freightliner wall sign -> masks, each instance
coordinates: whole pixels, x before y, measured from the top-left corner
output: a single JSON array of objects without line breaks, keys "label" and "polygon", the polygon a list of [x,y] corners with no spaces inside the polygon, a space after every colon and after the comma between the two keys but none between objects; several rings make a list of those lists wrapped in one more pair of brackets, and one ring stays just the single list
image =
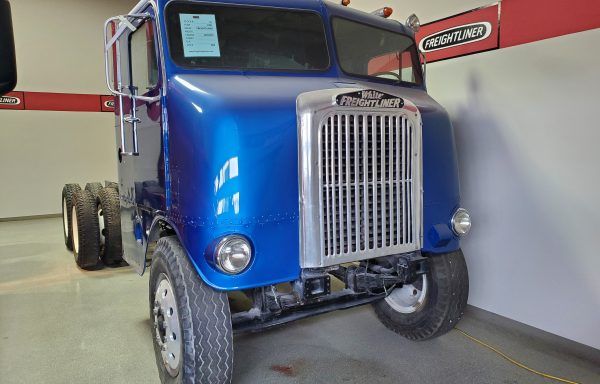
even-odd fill
[{"label": "freightliner wall sign", "polygon": [[427,61],[432,62],[467,55],[499,48],[499,25],[500,7],[497,3],[486,7],[479,8],[429,23],[423,24],[416,37],[420,50],[425,53]]},{"label": "freightliner wall sign", "polygon": [[455,27],[438,32],[423,38],[420,42],[419,46],[422,52],[429,52],[475,42],[483,40],[489,37],[491,33],[491,24],[488,22],[479,22]]}]

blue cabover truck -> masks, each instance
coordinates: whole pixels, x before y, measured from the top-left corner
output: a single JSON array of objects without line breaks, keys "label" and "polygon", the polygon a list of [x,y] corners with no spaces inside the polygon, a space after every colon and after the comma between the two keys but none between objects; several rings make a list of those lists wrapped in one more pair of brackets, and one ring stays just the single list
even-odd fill
[{"label": "blue cabover truck", "polygon": [[452,126],[446,111],[427,94],[421,55],[413,37],[419,21],[413,14],[404,24],[389,18],[389,7],[368,14],[334,2],[315,0],[227,0],[211,1],[143,0],[128,14],[108,19],[105,26],[106,83],[115,98],[118,168],[118,183],[66,185],[62,193],[65,241],[82,269],[95,269],[102,265],[130,265],[141,274],[149,267],[149,306],[158,371],[163,383],[227,383],[233,374],[233,334],[259,330],[318,314],[370,303],[384,326],[410,339],[421,340],[439,336],[454,327],[463,314],[468,294],[468,275],[459,240],[470,230],[470,216],[460,203],[457,160]]}]

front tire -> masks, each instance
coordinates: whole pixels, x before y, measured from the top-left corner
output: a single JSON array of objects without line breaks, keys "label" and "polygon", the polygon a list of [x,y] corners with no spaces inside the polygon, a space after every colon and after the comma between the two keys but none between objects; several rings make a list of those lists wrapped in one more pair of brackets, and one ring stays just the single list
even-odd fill
[{"label": "front tire", "polygon": [[386,298],[373,304],[376,313],[380,321],[389,329],[411,340],[424,340],[433,338],[443,335],[456,326],[462,317],[467,303],[469,287],[467,268],[462,251],[458,250],[454,252],[440,255],[433,255],[429,257],[429,272],[412,284],[405,285],[392,291]]},{"label": "front tire", "polygon": [[203,282],[190,262],[186,253],[175,236],[169,236],[159,240],[153,255],[153,260],[150,275],[150,286],[149,293],[151,318],[153,322],[153,335],[155,354],[161,383],[198,383],[222,384],[231,382],[233,366],[233,342],[230,309],[226,293],[214,290]]}]

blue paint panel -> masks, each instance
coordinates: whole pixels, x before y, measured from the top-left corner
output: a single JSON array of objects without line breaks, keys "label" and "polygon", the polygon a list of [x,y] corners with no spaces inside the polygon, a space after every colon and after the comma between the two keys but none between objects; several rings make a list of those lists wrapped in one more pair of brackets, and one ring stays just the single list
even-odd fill
[{"label": "blue paint panel", "polygon": [[[342,74],[336,63],[329,21],[331,15],[340,15],[403,32],[405,28],[398,22],[379,18],[335,5],[324,5],[318,0],[256,0],[252,1],[224,0],[219,3],[245,3],[316,10],[323,14],[332,64],[328,71],[315,73],[282,73],[189,69],[179,68],[170,61],[164,20],[159,16],[165,53],[166,92],[162,101],[164,159],[166,211],[165,215],[174,226],[199,273],[206,282],[216,288],[226,290],[244,289],[293,280],[299,278],[299,220],[297,127],[296,120],[296,97],[303,92],[340,87],[371,87],[384,91],[400,93],[418,106],[423,118],[424,236],[423,251],[437,253],[457,250],[460,241],[453,235],[441,242],[439,237],[447,237],[451,215],[459,205],[458,171],[452,126],[444,109],[427,95],[423,87],[416,86],[403,88],[378,82],[369,82]],[[213,266],[210,246],[219,236],[238,232],[251,239],[255,257],[250,267],[240,275],[232,276],[221,273]],[[166,1],[159,0],[159,14],[162,15]],[[436,227],[437,235],[427,236]]]}]

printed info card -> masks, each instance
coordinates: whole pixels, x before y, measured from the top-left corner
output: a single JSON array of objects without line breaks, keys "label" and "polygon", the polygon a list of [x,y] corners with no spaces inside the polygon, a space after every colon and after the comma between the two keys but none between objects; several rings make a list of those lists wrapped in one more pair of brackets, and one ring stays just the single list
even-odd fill
[{"label": "printed info card", "polygon": [[184,54],[185,58],[192,57],[220,57],[220,53],[215,15],[205,14],[180,14],[180,20]]}]

